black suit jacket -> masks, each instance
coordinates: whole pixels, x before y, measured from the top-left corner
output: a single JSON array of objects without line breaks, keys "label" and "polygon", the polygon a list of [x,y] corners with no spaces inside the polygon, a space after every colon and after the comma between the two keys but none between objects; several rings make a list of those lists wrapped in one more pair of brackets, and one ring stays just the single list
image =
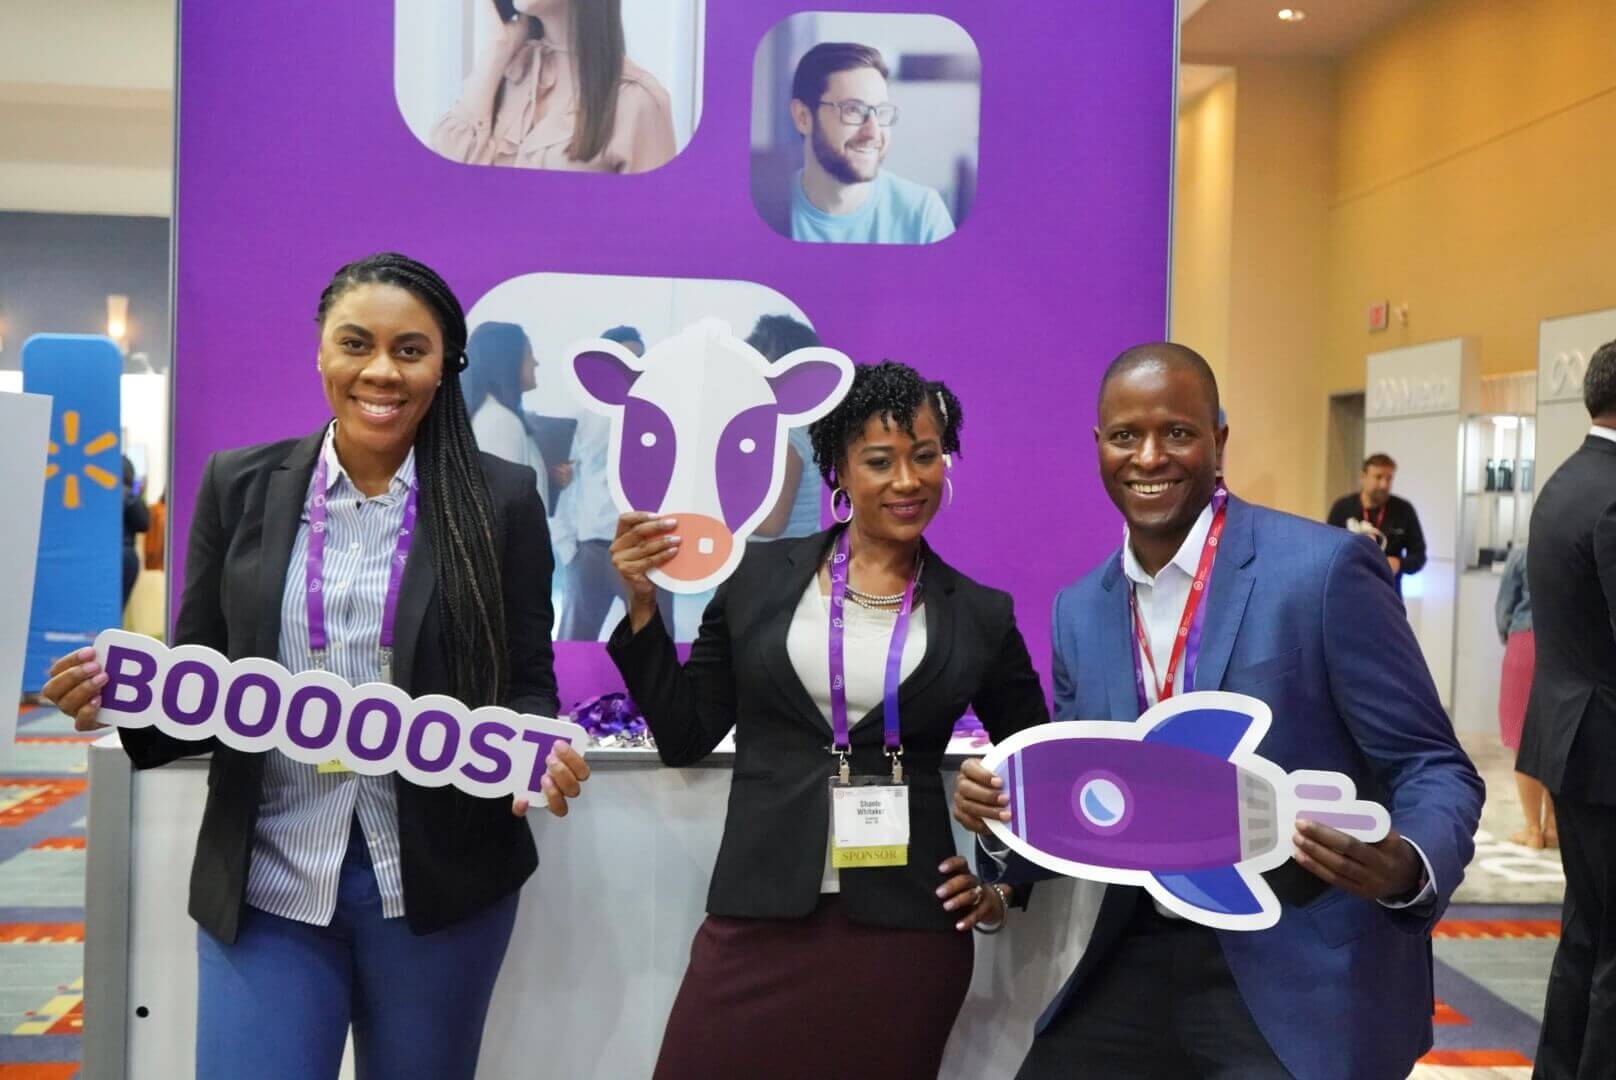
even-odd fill
[{"label": "black suit jacket", "polygon": [[[829,552],[833,531],[808,537],[749,545],[741,564],[709,604],[688,661],[682,668],[660,618],[632,635],[626,617],[612,637],[608,648],[656,738],[661,760],[676,767],[701,761],[735,725],[736,753],[725,829],[708,896],[708,912],[722,916],[786,918],[806,916],[818,902],[829,827],[829,780],[834,770],[831,727],[797,677],[786,646],[794,610]],[[995,740],[1048,719],[1045,697],[1014,619],[1010,595],[972,582],[927,550],[922,610],[927,631],[926,655],[900,688],[900,728],[910,793],[911,841],[906,867],[852,869],[841,876],[841,899],[850,918],[863,923],[902,928],[951,929],[954,920],[936,898],[939,862],[956,852],[939,768],[954,722],[972,705]],[[891,768],[884,754],[882,708],[879,704],[851,733],[853,772],[886,775]]]},{"label": "black suit jacket", "polygon": [[1555,471],[1539,492],[1532,514],[1527,559],[1536,649],[1536,665],[1516,768],[1542,781],[1554,795],[1582,802],[1616,805],[1616,596],[1616,443],[1590,434],[1581,448]]},{"label": "black suit jacket", "polygon": [[[248,657],[277,658],[285,580],[307,493],[324,435],[323,430],[305,438],[216,453],[206,466],[190,529],[185,586],[172,643],[207,645],[234,660]],[[396,778],[405,914],[412,932],[424,935],[467,917],[520,887],[538,862],[530,827],[511,813],[509,799],[478,799],[452,787],[426,788]],[[492,498],[503,582],[511,677],[507,708],[554,717],[559,709],[550,636],[552,560],[545,517],[532,470],[483,454],[482,463]],[[264,755],[238,751],[213,741],[183,742],[150,728],[122,730],[123,744],[137,769],[157,766],[187,755],[211,752],[207,798],[191,877],[190,913],[214,938],[234,942],[242,908],[263,776]],[[395,627],[395,682],[413,696],[452,692],[452,679],[440,625],[430,533],[423,523],[416,533],[403,576]]]}]

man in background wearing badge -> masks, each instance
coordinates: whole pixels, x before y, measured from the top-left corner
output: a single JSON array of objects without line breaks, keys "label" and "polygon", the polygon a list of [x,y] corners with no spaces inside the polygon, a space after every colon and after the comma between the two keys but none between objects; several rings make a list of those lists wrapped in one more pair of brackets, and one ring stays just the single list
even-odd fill
[{"label": "man in background wearing badge", "polygon": [[1347,494],[1334,503],[1327,519],[1329,525],[1368,535],[1383,551],[1400,593],[1402,576],[1418,573],[1427,562],[1427,548],[1417,513],[1411,503],[1390,493],[1397,466],[1395,460],[1385,453],[1374,453],[1365,459],[1362,467],[1360,491]]},{"label": "man in background wearing badge", "polygon": [[[1216,689],[1247,694],[1269,703],[1275,719],[1258,752],[1288,770],[1335,770],[1351,776],[1361,796],[1387,805],[1394,828],[1382,842],[1366,843],[1314,822],[1296,824],[1293,861],[1264,876],[1284,905],[1277,926],[1253,933],[1214,930],[1170,916],[1137,887],[1108,885],[1090,941],[1077,968],[1042,1015],[1021,1078],[1084,1076],[1403,1078],[1432,1043],[1431,929],[1464,875],[1482,802],[1483,784],[1456,740],[1394,590],[1387,561],[1369,540],[1244,502],[1224,491],[1218,476],[1228,428],[1220,424],[1217,382],[1203,358],[1183,346],[1163,343],[1127,349],[1102,378],[1096,439],[1103,482],[1126,521],[1123,546],[1056,600],[1053,630],[1056,719],[1129,721],[1174,693]],[[1008,798],[978,760],[962,766],[955,817],[981,834],[986,816],[1009,821]],[[984,879],[1020,882],[1051,876],[985,837]]]}]

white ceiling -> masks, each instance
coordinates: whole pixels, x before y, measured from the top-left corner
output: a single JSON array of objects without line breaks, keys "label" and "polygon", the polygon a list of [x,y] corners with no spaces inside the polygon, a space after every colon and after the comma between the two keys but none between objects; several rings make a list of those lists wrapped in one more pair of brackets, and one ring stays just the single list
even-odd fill
[{"label": "white ceiling", "polygon": [[170,212],[175,18],[174,0],[0,0],[0,209],[165,216]]},{"label": "white ceiling", "polygon": [[[1198,0],[1186,0],[1181,6],[1181,58],[1194,62],[1223,62],[1250,57],[1331,59],[1344,56],[1374,34],[1420,7],[1426,0]],[[1277,11],[1287,6],[1306,11],[1306,19],[1290,24],[1277,19]]]}]

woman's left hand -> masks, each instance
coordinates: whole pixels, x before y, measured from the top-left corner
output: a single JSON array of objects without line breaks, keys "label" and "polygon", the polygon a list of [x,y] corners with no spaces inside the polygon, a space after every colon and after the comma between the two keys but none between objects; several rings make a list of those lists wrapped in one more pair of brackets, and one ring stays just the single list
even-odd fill
[{"label": "woman's left hand", "polygon": [[985,926],[999,923],[1005,915],[1005,907],[995,889],[983,885],[975,875],[969,872],[968,864],[963,857],[957,855],[949,858],[940,865],[939,870],[945,880],[936,892],[946,910],[963,916],[956,922],[956,930],[963,932],[970,931],[980,923]]},{"label": "woman's left hand", "polygon": [[[567,743],[557,742],[546,760],[546,774],[540,779],[548,810],[557,817],[565,817],[569,810],[568,801],[581,795],[581,785],[590,777],[590,769],[582,756]],[[517,816],[525,816],[529,807],[528,800],[514,799],[511,811]]]}]

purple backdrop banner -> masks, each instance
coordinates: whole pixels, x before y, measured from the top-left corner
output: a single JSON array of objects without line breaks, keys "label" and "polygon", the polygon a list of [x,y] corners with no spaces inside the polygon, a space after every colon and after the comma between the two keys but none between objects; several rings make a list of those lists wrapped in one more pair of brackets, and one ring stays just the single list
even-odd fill
[{"label": "purple backdrop banner", "polygon": [[[1118,542],[1121,524],[1098,483],[1091,431],[1099,372],[1122,347],[1164,335],[1167,298],[1176,16],[1173,0],[1023,0],[1011,6],[972,0],[887,0],[875,5],[789,0],[708,0],[703,21],[699,124],[681,152],[659,170],[628,175],[461,166],[435,154],[410,131],[395,100],[394,4],[382,0],[236,5],[192,1],[182,6],[176,267],[175,424],[171,511],[175,608],[195,491],[211,451],[310,433],[328,416],[315,365],[319,337],[312,317],[320,290],[341,263],[380,249],[400,250],[442,271],[468,308],[501,283],[523,274],[556,273],[750,281],[774,289],[800,308],[825,342],[862,362],[898,358],[955,388],[967,412],[953,505],[941,511],[927,536],[944,557],[975,579],[1011,591],[1034,659],[1047,676],[1051,598]],[[931,245],[797,244],[766,223],[752,199],[754,58],[771,27],[801,10],[945,15],[969,33],[980,57],[980,142],[969,212],[954,235]],[[599,644],[558,642],[557,663],[564,705],[622,685]]]}]

